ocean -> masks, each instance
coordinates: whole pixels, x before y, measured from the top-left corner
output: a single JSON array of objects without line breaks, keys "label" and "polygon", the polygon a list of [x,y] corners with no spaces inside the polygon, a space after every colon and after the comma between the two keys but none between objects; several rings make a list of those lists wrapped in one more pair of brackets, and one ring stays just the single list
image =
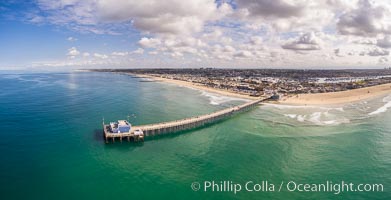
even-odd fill
[{"label": "ocean", "polygon": [[[242,99],[228,97],[160,82],[140,82],[139,78],[119,74],[88,72],[40,73],[0,72],[0,191],[1,199],[143,199],[291,199],[343,199],[348,200],[373,199],[391,199],[391,95],[341,106],[291,106],[264,104],[250,111],[236,115],[213,125],[163,137],[147,138],[144,143],[120,142],[105,144],[102,133],[102,119],[106,122],[129,118],[130,123],[137,125],[174,120],[208,113],[243,103]],[[350,183],[372,189],[378,184],[382,185],[384,191],[356,191],[346,191],[342,183]],[[318,186],[323,184],[332,187],[325,191]],[[311,191],[304,191],[304,184],[310,185]]]}]

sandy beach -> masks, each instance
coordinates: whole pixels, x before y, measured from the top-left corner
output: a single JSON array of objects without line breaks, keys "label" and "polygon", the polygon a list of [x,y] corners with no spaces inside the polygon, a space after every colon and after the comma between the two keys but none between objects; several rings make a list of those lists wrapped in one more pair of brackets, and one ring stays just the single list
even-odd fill
[{"label": "sandy beach", "polygon": [[373,86],[369,87],[350,90],[338,92],[325,93],[307,94],[301,94],[283,98],[278,102],[282,104],[301,105],[321,105],[338,104],[342,104],[360,101],[370,99],[389,94],[391,94],[391,84],[383,84],[381,85]]},{"label": "sandy beach", "polygon": [[[323,105],[340,104],[344,104],[374,98],[385,95],[391,94],[391,83],[389,84],[385,84],[363,88],[344,91],[338,92],[325,93],[307,94],[301,94],[282,97],[279,101],[274,103],[282,104],[295,105]],[[152,79],[158,81],[166,82],[176,84],[182,86],[206,91],[220,94],[222,95],[253,100],[258,98],[256,97],[252,97],[248,95],[236,93],[228,90],[223,90],[214,88],[206,87],[206,86],[185,81],[169,79],[148,75],[130,74],[130,75]]]},{"label": "sandy beach", "polygon": [[164,78],[148,75],[143,75],[127,73],[127,74],[140,77],[152,79],[152,80],[164,82],[171,83],[182,86],[194,89],[202,90],[205,91],[220,94],[226,96],[234,97],[239,98],[253,100],[258,99],[257,97],[253,97],[249,96],[250,95],[236,93],[228,90],[224,90],[220,89],[207,87],[203,85],[189,82],[186,81],[176,80]]}]

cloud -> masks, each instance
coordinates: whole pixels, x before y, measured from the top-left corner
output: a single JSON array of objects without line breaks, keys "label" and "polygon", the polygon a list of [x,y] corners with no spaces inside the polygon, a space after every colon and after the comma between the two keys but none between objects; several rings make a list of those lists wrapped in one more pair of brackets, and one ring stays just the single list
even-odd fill
[{"label": "cloud", "polygon": [[249,51],[244,50],[240,51],[233,55],[236,57],[245,58],[249,58],[253,56],[253,54]]},{"label": "cloud", "polygon": [[52,24],[64,26],[72,30],[75,30],[81,32],[90,32],[102,34],[103,33],[109,33],[112,31],[102,29],[96,26],[99,24],[100,19],[96,14],[96,10],[95,6],[96,4],[94,0],[37,0],[36,2],[39,9],[37,16],[43,18],[39,21]]},{"label": "cloud", "polygon": [[41,16],[36,15],[32,15],[27,21],[28,21],[35,24],[40,24],[44,22],[45,20],[45,18]]},{"label": "cloud", "polygon": [[141,1],[135,0],[58,0],[54,1],[48,0],[37,0],[39,9],[46,14],[39,17],[45,17],[45,22],[66,26],[72,29],[97,33],[101,34],[106,33],[117,33],[125,27],[117,24],[128,24],[128,29],[135,28],[143,32],[153,34],[169,34],[173,35],[182,34],[193,34],[191,33],[202,31],[205,23],[211,20],[219,19],[232,12],[231,6],[225,3],[219,6],[212,0],[185,1],[181,0],[145,0]]},{"label": "cloud", "polygon": [[217,21],[234,12],[231,4],[223,2],[211,0],[184,1],[182,0],[168,0],[164,1],[156,0],[145,0],[143,1],[131,0],[55,0],[37,0],[39,11],[33,13],[42,18],[44,22],[64,26],[70,29],[82,32],[90,32],[98,34],[121,34],[121,32],[136,29],[140,31],[144,34],[175,35],[190,35],[194,33],[201,32],[207,23]]},{"label": "cloud", "polygon": [[224,52],[235,52],[235,48],[229,45],[225,45],[227,46],[224,46],[223,51]]},{"label": "cloud", "polygon": [[143,54],[144,53],[144,49],[140,48],[137,49],[131,52],[133,54]]},{"label": "cloud", "polygon": [[380,57],[378,62],[381,64],[386,63],[390,62],[389,61],[387,57]]},{"label": "cloud", "polygon": [[144,53],[144,49],[140,48],[139,48],[135,50],[130,52],[116,52],[116,51],[111,53],[111,55],[116,56],[127,56],[133,54],[142,54]]},{"label": "cloud", "polygon": [[286,31],[296,31],[300,32],[319,31],[325,26],[329,26],[334,20],[336,10],[338,6],[331,4],[332,0],[321,0],[317,1],[301,0],[247,0],[237,0],[237,11],[232,15],[239,19],[249,22],[254,24],[246,24],[253,29],[256,28],[255,24],[260,24],[260,25],[279,32]]},{"label": "cloud", "polygon": [[376,6],[368,0],[359,0],[358,3],[357,8],[349,10],[341,15],[337,23],[337,28],[340,33],[346,35],[371,36],[375,36],[382,33],[391,33],[390,18],[390,11],[383,6]]},{"label": "cloud", "polygon": [[297,51],[304,51],[319,50],[321,49],[320,40],[321,39],[317,38],[313,32],[309,32],[311,33],[307,33],[300,36],[296,39],[285,44],[281,46],[284,49],[292,50]]},{"label": "cloud", "polygon": [[263,41],[262,37],[258,36],[252,36],[250,39],[250,43],[254,45],[261,45]]},{"label": "cloud", "polygon": [[[89,52],[80,53],[74,46],[68,50],[66,61],[83,63],[88,60],[99,65],[131,62],[148,63],[152,66],[160,66],[163,61],[169,66],[206,66],[242,67],[249,66],[301,66],[312,65],[321,61],[323,65],[353,66],[360,62],[367,66],[377,62],[379,58],[388,56],[391,46],[390,35],[391,26],[390,2],[386,0],[369,1],[365,0],[233,0],[226,1],[218,0],[198,0],[194,1],[172,0],[163,1],[159,0],[36,0],[38,11],[32,13],[24,20],[29,23],[49,23],[76,32],[92,34],[123,34],[118,38],[139,47],[135,49],[113,49],[105,54],[93,53],[96,49],[85,49]],[[70,36],[67,41],[73,42],[78,39]],[[105,48],[113,48],[107,39]]]},{"label": "cloud", "polygon": [[115,56],[126,56],[130,53],[126,52],[112,52],[112,55]]},{"label": "cloud", "polygon": [[361,38],[352,42],[356,44],[369,45],[376,45],[376,43],[377,43],[375,39],[369,38]]},{"label": "cloud", "polygon": [[366,53],[366,55],[373,56],[387,56],[391,53],[389,51],[384,49],[378,48],[374,48],[370,50]]},{"label": "cloud", "polygon": [[[144,37],[137,43],[143,48],[147,48],[151,50],[157,51],[166,55],[177,58],[186,55],[200,56],[204,48],[208,48],[208,45],[199,39],[196,39],[192,37],[164,38],[148,38]],[[135,53],[137,52],[142,53],[143,49],[139,49],[134,52]]]},{"label": "cloud", "polygon": [[141,47],[146,48],[157,48],[161,43],[160,39],[153,38],[149,38],[143,37],[138,43]]},{"label": "cloud", "polygon": [[100,59],[107,59],[108,57],[108,56],[104,54],[94,53],[93,56]]},{"label": "cloud", "polygon": [[281,18],[288,18],[294,16],[302,16],[304,9],[304,1],[296,0],[298,1],[282,0],[256,0],[258,1],[250,0],[237,0],[238,8],[245,9],[249,15],[254,16],[270,17]]},{"label": "cloud", "polygon": [[377,39],[376,45],[382,48],[391,48],[391,37],[388,35],[380,39]]},{"label": "cloud", "polygon": [[200,32],[203,27],[203,20],[193,17],[182,17],[174,16],[170,14],[166,14],[158,17],[152,18],[145,18],[139,19],[134,22],[135,27],[141,30],[147,31],[147,33],[173,34],[190,34],[194,32]]},{"label": "cloud", "polygon": [[79,55],[80,55],[80,53],[77,49],[76,47],[72,47],[69,49],[68,50],[67,56],[72,59]]},{"label": "cloud", "polygon": [[335,56],[342,57],[344,57],[340,54],[341,52],[342,51],[338,48],[333,50],[335,51],[334,52]]},{"label": "cloud", "polygon": [[184,1],[182,0],[168,0],[164,1],[156,0],[146,0],[142,1],[132,0],[100,0],[97,4],[97,10],[99,14],[104,20],[113,21],[123,21],[130,20],[134,21],[134,26],[139,29],[147,32],[156,33],[163,33],[176,34],[183,33],[185,34],[195,32],[201,30],[204,22],[213,17],[213,15],[217,9],[216,4],[211,0]]},{"label": "cloud", "polygon": [[71,42],[77,41],[79,39],[72,37],[68,37],[67,40]]}]

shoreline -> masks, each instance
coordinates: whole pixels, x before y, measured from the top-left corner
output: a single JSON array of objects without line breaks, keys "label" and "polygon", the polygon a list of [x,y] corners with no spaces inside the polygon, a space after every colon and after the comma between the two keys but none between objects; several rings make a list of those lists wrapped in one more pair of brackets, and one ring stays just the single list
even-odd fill
[{"label": "shoreline", "polygon": [[[375,98],[389,94],[391,94],[391,83],[387,83],[389,84],[384,84],[362,88],[336,92],[323,93],[305,94],[291,95],[283,97],[278,101],[269,102],[269,103],[287,105],[333,105],[350,103],[357,102],[363,100],[367,100]],[[148,78],[157,81],[176,84],[177,85],[199,90],[215,93],[226,96],[235,97],[250,100],[254,100],[260,97],[252,97],[248,95],[236,93],[232,91],[227,90],[223,90],[215,88],[211,88],[203,85],[180,80],[176,80],[153,76],[151,75],[128,73],[123,73],[125,74],[135,76],[142,78]]]},{"label": "shoreline", "polygon": [[215,88],[211,88],[203,85],[189,82],[180,80],[176,80],[158,77],[150,75],[140,74],[129,73],[125,73],[123,74],[135,76],[142,78],[148,78],[159,82],[163,82],[175,84],[181,86],[199,90],[215,93],[226,96],[239,98],[249,100],[253,100],[260,99],[257,97],[252,97],[248,95],[236,93],[228,90],[224,90]]},{"label": "shoreline", "polygon": [[345,91],[325,93],[305,94],[300,94],[288,97],[282,98],[279,102],[280,104],[295,105],[330,105],[351,103],[358,102],[364,100],[368,100],[387,95],[391,93],[391,83],[387,83],[389,84],[384,84],[357,89],[353,89]]}]

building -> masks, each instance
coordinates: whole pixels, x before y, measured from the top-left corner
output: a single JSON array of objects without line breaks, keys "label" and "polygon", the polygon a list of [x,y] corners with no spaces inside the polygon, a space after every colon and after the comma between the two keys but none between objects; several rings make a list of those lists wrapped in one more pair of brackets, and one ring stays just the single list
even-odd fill
[{"label": "building", "polygon": [[124,120],[118,120],[118,122],[110,122],[110,127],[109,127],[111,132],[114,133],[127,133],[131,131],[131,125],[128,121]]}]

